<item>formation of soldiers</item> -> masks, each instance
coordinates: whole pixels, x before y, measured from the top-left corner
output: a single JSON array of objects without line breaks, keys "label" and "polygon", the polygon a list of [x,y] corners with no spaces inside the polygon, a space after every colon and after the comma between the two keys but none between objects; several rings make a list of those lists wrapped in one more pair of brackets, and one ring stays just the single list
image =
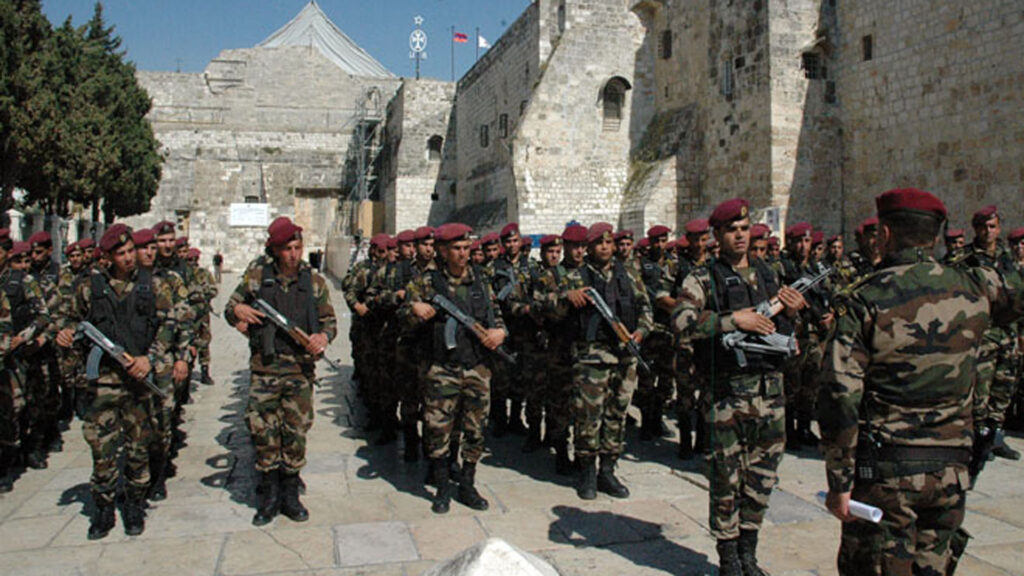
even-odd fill
[{"label": "formation of soldiers", "polygon": [[[857,249],[847,255],[841,235],[828,236],[807,222],[787,227],[783,244],[766,225],[751,223],[748,202],[736,199],[720,204],[708,219],[691,220],[676,240],[667,226],[655,225],[636,243],[632,230],[615,231],[611,224],[577,225],[539,238],[539,258],[530,260],[516,222],[478,238],[468,226],[453,223],[373,236],[368,258],[354,264],[343,282],[345,301],[354,314],[351,331],[355,376],[378,445],[404,438],[404,460],[418,461],[422,450],[429,462],[428,483],[436,487],[431,506],[435,513],[448,512],[452,498],[479,511],[489,506],[475,486],[476,469],[484,451],[486,435],[523,434],[522,453],[553,452],[556,473],[575,476],[578,497],[592,500],[598,491],[623,499],[630,491],[615,475],[616,462],[623,451],[630,404],[639,408],[641,441],[665,436],[664,412],[673,402],[680,429],[679,458],[706,457],[710,482],[710,527],[719,544],[721,574],[763,575],[756,558],[757,536],[784,451],[819,445],[826,451],[832,491],[850,487],[832,483],[833,456],[849,459],[852,448],[836,447],[850,438],[834,428],[850,424],[835,415],[836,385],[851,376],[837,371],[836,342],[850,316],[850,303],[871,289],[893,289],[883,283],[896,238],[917,224],[902,204],[880,205],[879,216],[864,220],[856,230]],[[992,454],[1012,459],[1021,457],[1002,441],[1005,416],[1015,401],[1020,361],[1014,324],[1002,320],[962,346],[978,348],[979,366],[967,389],[939,386],[973,400],[971,419],[956,430],[960,447],[975,437],[983,456],[972,459],[971,478]],[[1009,234],[1012,256],[1001,240],[996,207],[986,207],[973,217],[974,243],[963,244],[963,231],[947,230],[947,253],[941,266],[962,276],[995,270],[1000,283],[1017,285],[1024,265],[1024,227]],[[890,567],[858,570],[865,545],[853,546],[844,529],[843,573],[900,573],[878,559],[895,552],[919,569],[917,551],[878,546],[868,566]],[[938,398],[925,393],[893,401],[889,409],[908,420],[899,427],[914,433],[884,440],[897,443],[910,436],[928,445],[930,422],[910,413]],[[923,555],[953,571],[957,549],[949,546],[959,522]],[[944,208],[926,216],[926,232],[912,235],[918,257],[930,260],[938,227],[928,240],[931,223],[945,221]],[[929,354],[948,350],[921,347],[908,379],[918,376]],[[945,462],[941,452],[909,453],[912,460]],[[950,308],[934,314],[956,316],[956,295],[941,293]],[[918,199],[917,192],[897,191],[896,197]],[[826,436],[821,442],[812,429],[814,420]],[[865,388],[874,373],[858,373]],[[997,302],[1010,311],[1005,293]],[[875,342],[875,354],[887,343]]]}]

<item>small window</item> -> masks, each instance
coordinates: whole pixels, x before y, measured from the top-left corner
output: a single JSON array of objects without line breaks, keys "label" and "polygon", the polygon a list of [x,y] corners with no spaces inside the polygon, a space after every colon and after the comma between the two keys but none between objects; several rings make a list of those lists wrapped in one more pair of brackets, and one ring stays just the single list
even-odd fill
[{"label": "small window", "polygon": [[862,47],[863,61],[871,61],[873,58],[873,39],[872,35],[867,35],[862,38]]},{"label": "small window", "polygon": [[623,115],[623,109],[625,102],[625,94],[629,87],[628,82],[616,76],[608,81],[602,93],[603,119],[603,131],[618,131]]},{"label": "small window", "polygon": [[557,11],[557,21],[558,29],[560,33],[564,32],[566,28],[566,8],[564,0],[559,4]]},{"label": "small window", "polygon": [[485,124],[480,125],[480,146],[483,148],[487,148],[489,145],[489,126]]},{"label": "small window", "polygon": [[817,52],[806,52],[802,54],[802,68],[804,72],[805,78],[813,80],[822,79],[824,78],[824,69],[822,65],[822,61],[821,54]]},{"label": "small window", "polygon": [[498,127],[499,131],[499,137],[504,138],[508,138],[508,114],[501,114],[499,117]]},{"label": "small window", "polygon": [[244,199],[244,203],[251,204],[257,204],[261,203],[261,200],[259,196],[250,195],[246,195]]},{"label": "small window", "polygon": [[735,70],[740,70],[744,68],[745,66],[745,57],[741,56],[736,58],[734,62],[734,66]]},{"label": "small window", "polygon": [[442,152],[443,142],[444,138],[438,135],[433,135],[428,140],[427,146],[428,150],[428,160],[433,161],[440,161]]},{"label": "small window", "polygon": [[727,60],[722,63],[721,85],[720,87],[722,95],[726,97],[726,99],[732,101],[734,90],[733,65],[732,60]]},{"label": "small window", "polygon": [[659,52],[662,59],[670,59],[672,56],[672,34],[671,30],[663,30],[659,38]]}]

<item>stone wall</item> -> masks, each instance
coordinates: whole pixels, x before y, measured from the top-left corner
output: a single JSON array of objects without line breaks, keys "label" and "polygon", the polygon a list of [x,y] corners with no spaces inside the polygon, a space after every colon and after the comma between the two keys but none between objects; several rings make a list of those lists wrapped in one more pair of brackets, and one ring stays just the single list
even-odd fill
[{"label": "stone wall", "polygon": [[[847,203],[847,227],[874,212],[873,196],[895,186],[916,186],[935,192],[948,204],[952,227],[969,227],[970,215],[983,204],[997,203],[1003,215],[1005,230],[1024,222],[1024,209],[1020,200],[1024,176],[1024,67],[1024,12],[1018,0],[887,1],[839,2],[838,18],[841,29],[838,87],[842,110],[844,161],[843,179]],[[871,36],[872,59],[864,60],[864,38]]]}]

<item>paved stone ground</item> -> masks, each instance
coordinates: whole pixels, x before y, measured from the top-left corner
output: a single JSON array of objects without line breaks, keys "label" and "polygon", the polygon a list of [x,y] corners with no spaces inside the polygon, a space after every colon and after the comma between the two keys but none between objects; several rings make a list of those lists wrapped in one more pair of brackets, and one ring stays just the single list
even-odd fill
[{"label": "paved stone ground", "polygon": [[[339,338],[330,349],[331,357],[344,359],[341,374],[324,368],[322,388],[317,391],[316,420],[309,439],[306,501],[312,519],[299,525],[281,517],[262,529],[251,526],[254,502],[251,446],[241,417],[247,393],[247,352],[245,339],[214,318],[214,387],[199,386],[187,411],[188,446],[180,453],[178,476],[168,481],[169,499],[150,508],[144,535],[126,538],[120,523],[102,542],[86,540],[90,456],[76,422],[65,435],[66,449],[51,456],[48,470],[23,472],[12,493],[0,496],[0,574],[96,574],[333,575],[414,575],[486,537],[496,536],[545,558],[563,575],[634,574],[715,574],[714,543],[707,533],[707,492],[697,466],[676,460],[673,441],[640,444],[633,430],[620,472],[634,495],[623,502],[602,495],[592,503],[578,500],[569,482],[553,474],[553,455],[521,455],[517,436],[490,442],[477,477],[492,508],[480,514],[454,502],[450,514],[438,517],[429,511],[429,494],[421,484],[426,464],[406,464],[400,460],[400,445],[370,447],[358,425],[365,421],[349,378],[351,370],[347,338]],[[762,546],[763,565],[775,575],[833,574],[840,526],[813,499],[825,482],[822,463],[811,450],[785,456]],[[967,528],[975,535],[960,573],[978,576],[1020,574],[1024,565],[1024,487],[1021,463],[993,462],[968,500]],[[345,311],[337,290],[333,291],[338,312]],[[226,277],[222,290],[230,289],[237,277]],[[1012,439],[1017,449],[1024,449],[1022,440]]]}]

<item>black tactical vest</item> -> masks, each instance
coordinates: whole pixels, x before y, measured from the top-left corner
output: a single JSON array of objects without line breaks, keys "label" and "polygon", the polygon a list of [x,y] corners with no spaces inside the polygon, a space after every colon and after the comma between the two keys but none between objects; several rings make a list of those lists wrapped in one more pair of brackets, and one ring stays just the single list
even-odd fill
[{"label": "black tactical vest", "polygon": [[158,325],[156,310],[156,299],[153,290],[153,275],[151,269],[139,269],[132,290],[126,294],[118,296],[103,273],[93,272],[90,279],[91,285],[91,298],[87,320],[114,342],[122,346],[129,354],[137,356],[146,354],[155,338]]},{"label": "black tactical vest", "polygon": [[[779,287],[771,270],[762,260],[756,259],[752,263],[757,275],[757,287],[751,286],[727,264],[717,260],[712,260],[709,265],[712,284],[712,292],[707,306],[717,313],[724,313],[753,307],[768,300],[778,292]],[[710,366],[713,361],[719,371],[730,373],[755,373],[778,370],[785,360],[781,355],[764,355],[752,352],[746,353],[748,366],[741,370],[737,364],[735,352],[724,348],[721,341],[723,335],[719,334],[713,339],[698,340],[695,351],[698,365]],[[783,314],[778,314],[773,319],[779,334],[788,335],[793,334],[793,326]]]},{"label": "black tactical vest", "polygon": [[642,261],[642,278],[653,309],[653,317],[655,322],[660,325],[666,326],[670,324],[671,319],[669,313],[656,304],[656,295],[660,287],[662,276],[662,271],[660,266],[655,262],[645,258]]},{"label": "black tactical vest", "polygon": [[34,313],[25,295],[24,284],[26,273],[21,270],[10,269],[4,288],[10,305],[13,329],[15,335],[19,333],[27,327],[34,319]]},{"label": "black tactical vest", "polygon": [[[274,264],[270,263],[263,266],[258,297],[265,301],[308,335],[320,333],[319,315],[314,296],[311,272],[309,268],[300,269],[298,281],[285,293],[276,277]],[[296,342],[285,332],[269,321],[264,321],[260,329],[252,331],[250,347],[260,352],[264,364],[270,362],[276,354],[299,355],[306,353],[305,349]]]},{"label": "black tactical vest", "polygon": [[[602,275],[593,273],[589,265],[585,263],[580,267],[580,272],[586,286],[593,287],[603,298],[613,313],[625,326],[631,334],[637,329],[638,319],[638,311],[636,310],[634,285],[621,261],[614,260],[612,278],[610,282],[606,282]],[[596,342],[597,341],[615,345],[620,341],[594,306],[577,309],[576,341]]]},{"label": "black tactical vest", "polygon": [[[445,343],[445,328],[448,318],[447,314],[439,313],[433,318],[431,327],[433,348],[432,358],[435,363],[446,364],[457,364],[465,368],[471,368],[481,363],[486,356],[486,350],[475,335],[459,323],[456,329],[456,345],[454,349],[448,350]],[[472,272],[474,277],[468,291],[468,301],[452,291],[443,271],[439,269],[430,271],[433,289],[438,293],[447,297],[463,311],[488,328],[493,328],[495,324],[495,317],[493,308],[482,281],[484,272],[474,265]]]}]

